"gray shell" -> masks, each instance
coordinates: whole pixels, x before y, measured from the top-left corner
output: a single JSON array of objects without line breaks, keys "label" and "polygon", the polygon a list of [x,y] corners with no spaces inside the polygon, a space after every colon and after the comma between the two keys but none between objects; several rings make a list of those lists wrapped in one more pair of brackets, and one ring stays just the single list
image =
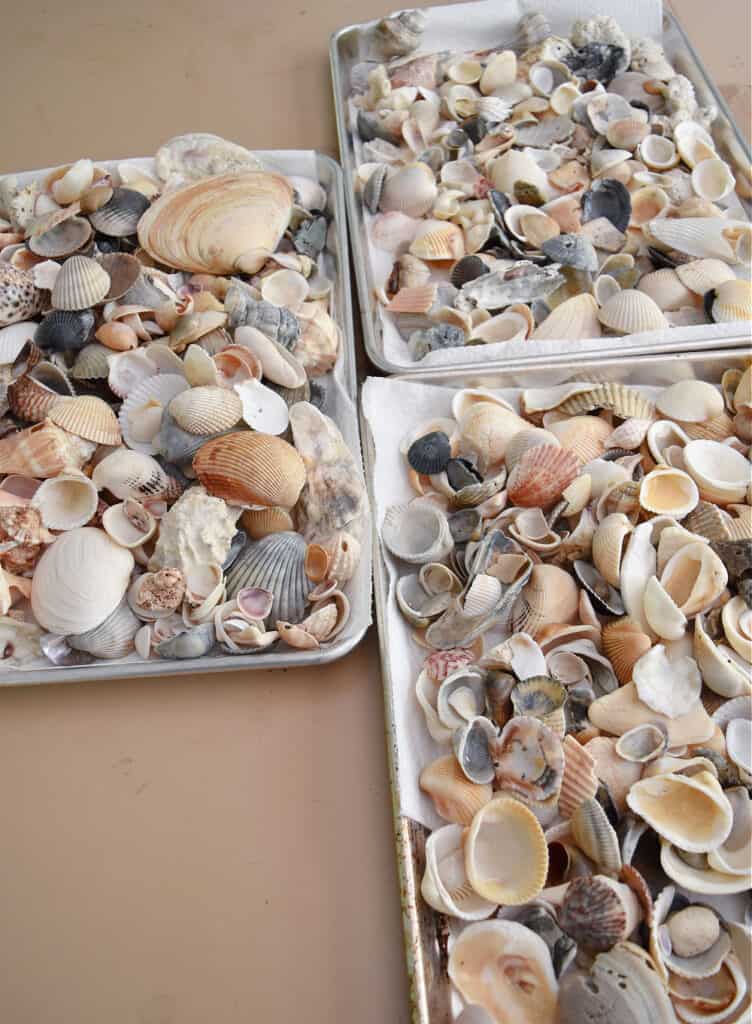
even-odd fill
[{"label": "gray shell", "polygon": [[66,638],[69,646],[75,650],[87,652],[98,658],[107,659],[122,658],[133,650],[135,634],[142,624],[132,611],[125,598],[100,625],[84,633]]},{"label": "gray shell", "polygon": [[228,326],[232,329],[244,325],[256,328],[272,340],[277,342],[290,349],[300,336],[300,324],[296,316],[287,309],[264,300],[257,300],[247,285],[235,279],[225,295],[224,306],[228,316]]},{"label": "gray shell", "polygon": [[469,310],[480,308],[491,310],[498,309],[516,302],[528,302],[546,297],[564,283],[564,278],[557,263],[542,268],[529,261],[521,261],[506,270],[490,272],[463,285],[457,298],[455,304],[458,309]]},{"label": "gray shell", "polygon": [[160,657],[168,659],[189,659],[203,656],[211,650],[215,643],[215,634],[213,622],[208,622],[190,629],[184,630],[162,641],[156,645],[155,650]]},{"label": "gray shell", "polygon": [[273,593],[274,597],[270,617],[272,622],[279,620],[298,624],[305,617],[308,593],[312,588],[305,571],[306,542],[300,535],[291,531],[284,531],[267,536],[258,541],[248,543],[241,552],[226,576],[227,594],[228,600],[236,596],[239,590],[250,587],[260,587]]}]

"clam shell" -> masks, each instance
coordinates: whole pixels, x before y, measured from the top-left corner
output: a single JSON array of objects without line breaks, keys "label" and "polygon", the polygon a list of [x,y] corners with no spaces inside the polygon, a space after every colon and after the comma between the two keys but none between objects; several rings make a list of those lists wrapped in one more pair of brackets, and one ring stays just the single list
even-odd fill
[{"label": "clam shell", "polygon": [[145,454],[121,448],[106,456],[95,468],[92,475],[93,482],[101,490],[107,490],[120,499],[134,498],[139,499],[157,497],[164,493],[168,485],[168,476],[156,460]]},{"label": "clam shell", "polygon": [[715,289],[714,297],[710,303],[710,312],[714,322],[721,323],[752,320],[752,286],[749,281],[737,280],[723,282]]},{"label": "clam shell", "polygon": [[236,392],[216,386],[206,385],[180,391],[169,403],[169,412],[179,427],[189,433],[196,435],[210,435],[220,433],[230,429],[238,423],[242,415],[242,404]]},{"label": "clam shell", "polygon": [[437,188],[433,173],[429,167],[422,161],[400,167],[395,173],[388,175],[381,188],[379,207],[383,212],[398,212],[413,218],[422,217],[430,211],[437,196]]},{"label": "clam shell", "polygon": [[460,417],[458,429],[461,453],[473,455],[477,458],[479,471],[484,472],[488,469],[501,463],[505,456],[507,446],[515,435],[521,430],[529,428],[529,424],[514,412],[494,402],[481,400],[471,402]]},{"label": "clam shell", "polygon": [[496,905],[478,895],[468,881],[464,866],[463,841],[463,829],[457,825],[450,824],[435,830],[428,836],[425,847],[426,867],[421,886],[421,893],[424,899],[433,909],[465,921],[478,921],[490,916]]},{"label": "clam shell", "polygon": [[656,400],[656,410],[666,418],[687,423],[697,423],[706,421],[722,414],[724,410],[722,394],[718,388],[703,380],[682,380],[662,390]]},{"label": "clam shell", "polygon": [[559,811],[564,818],[570,818],[585,801],[595,798],[599,783],[595,768],[595,763],[590,753],[576,740],[570,735],[566,735],[562,742],[564,757],[564,771],[559,795],[558,806]]},{"label": "clam shell", "polygon": [[92,334],[95,322],[94,314],[89,310],[72,311],[54,310],[45,316],[41,323],[37,326],[34,338],[35,343],[43,348],[49,348],[63,352],[78,350],[85,346]]},{"label": "clam shell", "polygon": [[537,564],[533,566],[529,580],[522,590],[519,601],[513,610],[513,621],[516,631],[524,631],[536,637],[547,625],[574,622],[578,614],[579,592],[575,581],[569,573],[557,566]]},{"label": "clam shell", "polygon": [[85,310],[105,300],[110,288],[110,276],[97,261],[81,255],[75,255],[66,260],[57,276],[51,295],[51,303],[55,309],[71,311]]},{"label": "clam shell", "polygon": [[563,448],[571,452],[584,464],[588,463],[602,455],[605,450],[605,442],[612,431],[608,423],[598,417],[588,416],[574,416],[550,424],[549,430],[556,437]]},{"label": "clam shell", "polygon": [[625,733],[617,740],[615,749],[619,756],[629,761],[640,763],[645,763],[661,756],[667,748],[667,734],[662,728],[652,723],[646,723],[632,729]]},{"label": "clam shell", "polygon": [[649,626],[661,639],[670,640],[678,640],[683,636],[687,622],[687,618],[674,602],[657,577],[652,576],[645,589],[643,604],[643,609]]},{"label": "clam shell", "polygon": [[676,271],[671,268],[662,268],[646,275],[641,278],[637,286],[637,290],[646,294],[653,300],[661,311],[672,311],[679,310],[684,307],[693,305],[695,300],[692,292],[683,284]]},{"label": "clam shell", "polygon": [[517,800],[506,796],[499,796],[486,803],[476,812],[465,842],[465,867],[469,881],[476,892],[489,901],[513,906],[528,902],[540,892],[544,885],[548,869],[548,852],[543,830],[532,812]]},{"label": "clam shell", "polygon": [[675,219],[671,218],[653,219],[645,225],[644,230],[648,236],[663,247],[701,259],[711,258],[719,259],[731,264],[739,261],[734,247],[729,240],[729,233],[745,227],[744,222],[710,217],[685,217]]},{"label": "clam shell", "polygon": [[669,515],[678,520],[687,516],[696,506],[699,500],[699,492],[696,484],[690,475],[681,470],[670,467],[659,467],[643,478],[640,488],[640,504],[645,511],[655,515]]},{"label": "clam shell", "polygon": [[121,406],[118,418],[124,441],[130,449],[150,455],[156,454],[159,450],[159,441],[164,412],[174,397],[188,388],[186,380],[177,374],[160,374],[148,377],[130,391]]},{"label": "clam shell", "polygon": [[272,534],[260,540],[250,542],[245,546],[225,577],[228,598],[236,597],[239,591],[252,587],[259,587],[272,593],[274,597],[270,613],[272,621],[280,620],[289,623],[300,623],[305,616],[309,590],[311,586],[305,571],[306,543],[299,534],[285,531]]},{"label": "clam shell", "polygon": [[295,526],[293,518],[289,510],[279,507],[272,506],[267,508],[252,508],[244,510],[241,521],[244,529],[252,540],[259,540],[271,534],[286,531],[295,531]]},{"label": "clam shell", "polygon": [[446,557],[454,545],[448,522],[441,510],[429,503],[418,502],[407,505],[396,505],[388,509],[383,521],[381,534],[383,543],[393,555],[412,564],[425,564],[438,561]]},{"label": "clam shell", "polygon": [[68,638],[68,643],[74,650],[85,651],[98,658],[113,659],[124,657],[134,649],[134,638],[141,624],[124,599],[100,625],[83,633]]},{"label": "clam shell", "polygon": [[95,515],[98,505],[97,489],[90,479],[82,473],[71,471],[43,481],[31,499],[32,507],[39,509],[42,522],[49,529],[64,531],[85,526]]},{"label": "clam shell", "polygon": [[228,274],[238,270],[251,274],[257,272],[278,243],[289,222],[292,210],[293,192],[288,182],[280,175],[254,171],[219,175],[173,189],[165,193],[150,206],[137,224],[140,245],[156,260],[174,268],[199,273]]},{"label": "clam shell", "polygon": [[724,260],[711,258],[694,260],[678,266],[675,272],[683,284],[692,292],[698,295],[702,295],[726,282],[736,279],[734,273]]},{"label": "clam shell", "polygon": [[668,774],[643,779],[632,786],[627,798],[628,806],[644,819],[663,838],[689,852],[702,853],[715,849],[729,837],[733,822],[733,814],[731,806],[716,778],[706,770],[692,776]]},{"label": "clam shell", "polygon": [[420,775],[419,783],[421,790],[431,797],[436,811],[444,820],[460,825],[470,825],[478,811],[492,799],[492,788],[490,784],[477,784],[469,781],[460,768],[454,756],[450,754],[431,762],[425,766]]},{"label": "clam shell", "polygon": [[687,862],[682,852],[665,839],[661,839],[660,864],[665,874],[673,881],[694,893],[702,893],[710,895],[719,895],[740,893],[750,889],[750,875],[741,876],[717,871],[711,868],[694,867]]},{"label": "clam shell", "polygon": [[92,236],[92,227],[88,220],[74,215],[45,230],[32,233],[29,237],[27,243],[31,252],[48,259],[57,259],[69,256],[83,248]]},{"label": "clam shell", "polygon": [[120,445],[121,441],[120,427],[113,411],[105,401],[94,396],[81,396],[69,398],[64,398],[55,404],[49,413],[50,421],[70,433],[95,443],[110,446]]},{"label": "clam shell", "polygon": [[508,499],[516,505],[522,507],[547,507],[557,500],[568,485],[575,479],[579,471],[579,462],[576,456],[562,447],[549,445],[541,445],[526,451],[515,465],[507,482]]},{"label": "clam shell", "polygon": [[668,323],[660,308],[648,295],[633,289],[624,289],[607,300],[598,312],[598,318],[603,325],[620,334],[635,334],[649,331],[667,329]]},{"label": "clam shell", "polygon": [[255,327],[241,326],[235,330],[235,340],[237,344],[250,350],[261,364],[264,379],[287,388],[298,388],[306,382],[307,377],[305,369],[298,359],[280,344],[272,340]]},{"label": "clam shell", "polygon": [[624,940],[633,932],[642,919],[643,914],[636,895],[629,886],[600,874],[572,879],[568,887],[558,917],[561,928],[583,948],[601,952],[612,948],[616,943]]},{"label": "clam shell", "polygon": [[585,293],[566,300],[555,308],[534,330],[532,336],[533,340],[575,340],[600,337],[602,333],[599,320],[597,303],[591,295]]},{"label": "clam shell", "polygon": [[698,196],[713,202],[718,202],[734,191],[735,180],[730,168],[724,161],[716,157],[712,157],[697,162],[692,170],[691,179],[693,189]]},{"label": "clam shell", "polygon": [[[193,458],[193,467],[199,479],[209,492],[234,504],[249,504],[290,508],[295,504],[306,481],[305,467],[299,454],[291,445],[277,437],[244,431],[207,441]],[[290,621],[288,616],[281,615],[282,620]]]},{"label": "clam shell", "polygon": [[113,543],[103,531],[88,527],[68,531],[56,539],[46,550],[37,565],[32,579],[31,604],[36,619],[45,630],[65,636],[88,632],[101,624],[119,604],[126,590],[134,562],[131,553]]}]

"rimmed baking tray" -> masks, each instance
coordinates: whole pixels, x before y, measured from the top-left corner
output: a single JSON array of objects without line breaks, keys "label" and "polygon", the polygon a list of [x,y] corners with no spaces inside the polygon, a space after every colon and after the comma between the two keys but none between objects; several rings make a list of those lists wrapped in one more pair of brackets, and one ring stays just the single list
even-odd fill
[{"label": "rimmed baking tray", "polygon": [[[362,405],[361,424],[367,481],[372,509],[374,553],[374,585],[385,707],[385,732],[389,766],[402,915],[413,1024],[452,1024],[450,984],[447,973],[447,919],[433,911],[421,898],[420,885],[425,866],[424,846],[430,830],[408,812],[405,805],[413,799],[417,783],[414,748],[406,750],[409,728],[407,701],[415,701],[411,678],[406,682],[405,672],[411,672],[400,653],[409,632],[403,622],[395,629],[388,614],[390,595],[390,574],[378,537],[379,507],[404,498],[377,492],[374,436]],[[388,391],[380,397],[384,405],[390,388],[403,382],[419,388],[429,400],[431,389],[476,387],[507,389],[549,386],[576,380],[618,381],[624,384],[663,387],[690,376],[717,384],[726,368],[746,368],[752,357],[748,348],[685,354],[667,354],[631,359],[616,358],[583,360],[567,368],[517,364],[506,368],[477,368],[471,373],[455,370],[420,377],[404,375],[377,382]],[[396,635],[399,628],[405,629],[403,638]],[[415,702],[416,716],[421,717]]]},{"label": "rimmed baking tray", "polygon": [[[195,659],[181,660],[152,657],[146,662],[133,655],[112,661],[99,660],[90,665],[65,668],[45,667],[0,669],[0,686],[66,682],[146,676],[313,666],[330,662],[343,657],[360,641],[371,623],[371,546],[364,540],[359,567],[345,589],[351,603],[351,617],[343,632],[333,642],[318,650],[294,650],[283,645],[269,653],[241,655],[212,654]],[[356,360],[353,336],[349,257],[342,172],[336,161],[321,153],[305,150],[256,151],[264,164],[285,174],[313,177],[327,192],[327,210],[330,220],[323,270],[334,281],[332,315],[342,330],[342,348],[334,369],[319,380],[322,392],[321,409],[336,422],[358,465],[362,465],[357,406]],[[153,160],[149,158],[128,158],[121,160],[96,161],[98,166],[114,167],[123,163],[133,164],[153,174]],[[53,169],[49,168],[14,174],[21,185],[42,177]],[[371,527],[367,522],[364,539]]]},{"label": "rimmed baking tray", "polygon": [[[330,58],[341,161],[345,179],[345,190],[354,266],[366,352],[373,363],[385,372],[428,375],[450,369],[471,370],[482,364],[507,365],[535,358],[540,360],[594,358],[736,347],[749,337],[749,325],[739,324],[706,325],[617,338],[603,338],[582,342],[524,342],[490,346],[477,346],[433,352],[417,363],[409,358],[406,344],[387,340],[384,335],[385,316],[375,296],[375,290],[384,286],[384,273],[374,273],[362,201],[353,188],[358,161],[353,136],[349,128],[349,94],[352,68],[363,62],[381,63],[371,43],[374,21],[344,27],[331,36]],[[662,16],[661,42],[677,72],[685,75],[693,82],[701,106],[716,105],[719,112],[712,131],[719,151],[734,167],[742,167],[748,175],[751,156],[749,144],[740,132],[721,94],[716,89],[696,52],[674,15],[667,11]],[[453,21],[465,41],[469,24],[474,17],[488,19],[491,12],[500,8],[493,0],[421,9],[428,19],[426,33],[440,44],[429,48],[452,50],[458,45],[449,27]],[[608,5],[565,1],[545,6],[555,31],[564,32],[574,19],[591,13],[608,13]],[[498,38],[489,33],[472,44],[487,49],[504,45],[503,33],[497,32]],[[636,35],[642,26],[636,13],[631,14],[635,27],[624,26]],[[744,215],[749,216],[749,203],[743,202]],[[629,6],[639,12],[641,3]]]}]

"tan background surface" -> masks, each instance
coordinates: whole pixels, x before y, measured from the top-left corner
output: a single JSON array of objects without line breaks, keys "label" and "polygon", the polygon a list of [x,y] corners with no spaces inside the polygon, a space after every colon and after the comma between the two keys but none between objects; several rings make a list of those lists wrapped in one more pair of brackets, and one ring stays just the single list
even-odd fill
[{"label": "tan background surface", "polygon": [[[17,689],[0,692],[0,1021],[11,1024],[407,1024],[407,995],[392,842],[377,645],[372,631],[356,652],[338,665],[318,672],[250,673]],[[148,155],[168,136],[189,129],[211,130],[257,148],[312,147],[337,155],[327,56],[328,35],[342,24],[375,17],[385,9],[378,0],[273,0],[267,3],[85,0],[76,4],[0,0],[4,84],[0,172],[61,163],[82,156]],[[749,0],[675,0],[675,9],[743,126],[749,123]]]}]

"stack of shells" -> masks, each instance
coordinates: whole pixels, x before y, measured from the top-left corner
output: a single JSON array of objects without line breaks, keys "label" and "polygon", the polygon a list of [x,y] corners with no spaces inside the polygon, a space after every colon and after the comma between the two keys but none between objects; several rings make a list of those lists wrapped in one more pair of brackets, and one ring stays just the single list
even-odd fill
[{"label": "stack of shells", "polygon": [[3,416],[0,443],[0,617],[6,666],[40,665],[39,658],[64,666],[129,655],[191,658],[214,652],[251,653],[279,645],[308,650],[330,643],[346,626],[351,608],[344,589],[357,569],[366,513],[361,473],[336,424],[319,410],[323,387],[339,356],[342,333],[330,314],[333,283],[327,276],[328,197],[317,181],[267,172],[251,152],[212,135],[173,138],[156,154],[154,175],[126,162],[109,171],[84,158],[22,187],[12,177],[0,180],[0,396]]},{"label": "stack of shells", "polygon": [[417,20],[387,50],[392,60],[356,66],[350,103],[352,135],[359,161],[354,185],[362,200],[371,245],[392,257],[393,268],[378,294],[386,316],[392,318],[415,361],[438,349],[531,339],[561,342],[662,331],[670,327],[752,320],[752,294],[748,277],[752,251],[752,230],[739,201],[752,195],[748,171],[734,170],[720,155],[710,129],[718,111],[700,107],[691,82],[673,68],[654,39],[629,39],[612,17],[600,16],[574,23],[568,38],[556,37],[540,14],[523,17],[515,48],[469,53],[412,53],[422,37]]},{"label": "stack of shells", "polygon": [[726,370],[721,388],[689,378],[649,395],[617,383],[574,383],[524,390],[512,402],[487,389],[456,391],[450,416],[420,424],[400,445],[414,500],[386,509],[380,535],[397,576],[395,602],[425,657],[414,691],[435,755],[421,770],[420,786],[441,824],[428,835],[421,891],[426,904],[452,921],[447,972],[467,1008],[459,1019],[474,1024],[578,1024],[582,1021],[728,1023],[749,1018],[751,934],[715,896],[748,893],[752,884],[752,416],[752,370]]}]

